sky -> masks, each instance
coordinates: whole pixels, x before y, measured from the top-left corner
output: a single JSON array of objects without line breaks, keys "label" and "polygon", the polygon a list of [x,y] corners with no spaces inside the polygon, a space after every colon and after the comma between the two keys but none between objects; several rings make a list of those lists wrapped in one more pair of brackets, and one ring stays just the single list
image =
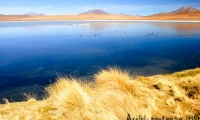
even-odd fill
[{"label": "sky", "polygon": [[158,13],[169,12],[173,11],[181,7],[186,6],[191,6],[196,8],[200,10],[200,1],[198,0],[0,0],[0,14],[11,15],[20,15],[31,12],[40,13],[42,13],[48,15],[56,15],[77,14],[88,11],[89,10],[97,9],[101,9],[112,14],[116,14],[121,13],[133,15],[149,15]]}]

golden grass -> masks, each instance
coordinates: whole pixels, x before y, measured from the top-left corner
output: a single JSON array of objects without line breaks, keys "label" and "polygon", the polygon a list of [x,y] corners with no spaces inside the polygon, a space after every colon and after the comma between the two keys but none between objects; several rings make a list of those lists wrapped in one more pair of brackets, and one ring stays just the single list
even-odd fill
[{"label": "golden grass", "polygon": [[193,69],[166,75],[158,75],[146,77],[141,76],[135,77],[130,74],[126,71],[121,70],[117,68],[110,68],[107,70],[103,70],[94,75],[94,82],[80,82],[81,80],[73,78],[62,77],[58,78],[56,83],[50,85],[46,89],[48,97],[41,101],[39,101],[27,95],[28,101],[23,102],[9,103],[0,105],[0,119],[5,120],[124,120],[135,117],[144,116],[147,118],[154,117],[162,117],[169,118],[180,117],[186,120],[186,116],[200,115],[200,68]]}]

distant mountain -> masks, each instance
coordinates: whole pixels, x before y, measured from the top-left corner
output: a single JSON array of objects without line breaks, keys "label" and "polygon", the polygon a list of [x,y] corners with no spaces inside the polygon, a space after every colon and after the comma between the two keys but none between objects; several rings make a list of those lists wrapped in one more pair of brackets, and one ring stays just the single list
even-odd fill
[{"label": "distant mountain", "polygon": [[119,15],[126,16],[130,16],[130,15],[122,13],[118,13],[120,14],[116,14]]},{"label": "distant mountain", "polygon": [[39,14],[32,12],[30,12],[23,15],[32,16],[46,16],[43,14]]},{"label": "distant mountain", "polygon": [[200,14],[200,11],[197,9],[190,6],[185,6],[183,7],[182,7],[177,10],[171,12],[165,13],[161,13],[150,15],[151,16],[168,16],[181,14],[184,15],[189,15],[194,14],[192,15],[196,14],[194,15],[199,14]]},{"label": "distant mountain", "polygon": [[81,13],[79,14],[111,14],[100,9],[95,9],[93,10],[88,10],[87,12]]},{"label": "distant mountain", "polygon": [[185,7],[181,7],[180,9],[170,12],[171,13],[175,14],[179,13],[188,12],[200,12],[199,10],[190,6],[183,6]]},{"label": "distant mountain", "polygon": [[142,17],[146,19],[149,20],[188,20],[186,21],[190,20],[188,21],[193,20],[200,20],[200,11],[197,9],[190,6],[187,6],[183,7],[174,11],[166,13],[152,14],[154,15],[146,16]]}]

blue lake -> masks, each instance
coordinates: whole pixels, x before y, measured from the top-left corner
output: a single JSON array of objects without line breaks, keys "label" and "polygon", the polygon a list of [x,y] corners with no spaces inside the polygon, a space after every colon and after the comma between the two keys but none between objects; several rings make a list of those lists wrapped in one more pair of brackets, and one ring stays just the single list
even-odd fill
[{"label": "blue lake", "polygon": [[109,67],[117,66],[123,69],[129,69],[131,73],[138,75],[150,75],[170,73],[177,71],[199,67],[200,67],[200,23],[178,22],[139,22],[135,21],[123,22],[115,21],[111,22],[95,21],[56,21],[52,22],[49,21],[45,22],[0,22],[0,90],[6,89],[11,87],[24,86],[36,84],[41,85],[47,85],[57,77],[57,74],[70,75],[77,77],[92,76],[100,70]]}]

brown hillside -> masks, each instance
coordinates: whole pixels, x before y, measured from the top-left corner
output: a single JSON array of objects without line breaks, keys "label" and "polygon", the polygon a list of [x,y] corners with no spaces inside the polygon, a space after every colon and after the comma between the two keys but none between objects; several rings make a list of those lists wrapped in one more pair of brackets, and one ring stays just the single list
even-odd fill
[{"label": "brown hillside", "polygon": [[0,21],[8,21],[19,20],[25,17],[28,17],[25,15],[0,15]]},{"label": "brown hillside", "polygon": [[177,10],[167,13],[161,13],[148,16],[144,17],[144,19],[149,20],[200,20],[200,11],[195,8],[187,6],[185,7],[183,7]]}]

